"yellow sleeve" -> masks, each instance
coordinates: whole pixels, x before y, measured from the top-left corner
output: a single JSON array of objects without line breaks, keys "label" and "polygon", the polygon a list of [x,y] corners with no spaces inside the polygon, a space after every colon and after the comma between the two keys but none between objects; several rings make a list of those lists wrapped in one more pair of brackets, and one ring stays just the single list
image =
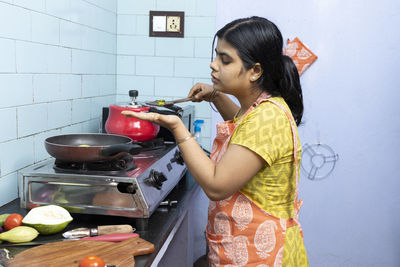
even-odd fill
[{"label": "yellow sleeve", "polygon": [[279,159],[287,154],[283,151],[290,149],[292,141],[290,125],[285,113],[279,107],[272,103],[268,102],[264,102],[258,106],[240,122],[231,139],[230,143],[240,145],[246,147],[259,155],[271,166]]}]

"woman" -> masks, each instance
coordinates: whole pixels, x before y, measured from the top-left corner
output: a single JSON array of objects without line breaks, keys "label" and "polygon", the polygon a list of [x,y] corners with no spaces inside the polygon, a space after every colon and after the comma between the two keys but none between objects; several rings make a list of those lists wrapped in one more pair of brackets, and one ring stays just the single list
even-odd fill
[{"label": "woman", "polygon": [[[196,101],[211,101],[216,107],[225,121],[217,125],[217,133],[209,159],[178,117],[149,113],[139,113],[124,111],[122,114],[157,123],[169,129],[174,135],[188,169],[210,199],[207,233],[210,266],[297,266],[309,266],[302,238],[302,233],[298,218],[298,211],[301,204],[297,199],[297,194],[301,148],[296,126],[301,122],[303,111],[302,93],[297,70],[291,59],[282,54],[282,37],[280,31],[272,22],[260,17],[251,17],[233,21],[219,30],[214,38],[217,42],[215,51],[216,55],[210,66],[213,86],[199,83],[193,86],[188,95]],[[241,106],[236,105],[226,94],[236,97]]]}]

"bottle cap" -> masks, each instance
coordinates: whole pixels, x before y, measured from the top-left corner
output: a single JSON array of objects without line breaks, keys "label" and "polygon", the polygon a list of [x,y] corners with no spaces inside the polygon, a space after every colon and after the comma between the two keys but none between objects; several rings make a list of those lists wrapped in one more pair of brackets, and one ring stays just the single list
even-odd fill
[{"label": "bottle cap", "polygon": [[195,120],[193,124],[195,126],[194,131],[197,132],[201,132],[201,127],[204,123],[204,120]]}]

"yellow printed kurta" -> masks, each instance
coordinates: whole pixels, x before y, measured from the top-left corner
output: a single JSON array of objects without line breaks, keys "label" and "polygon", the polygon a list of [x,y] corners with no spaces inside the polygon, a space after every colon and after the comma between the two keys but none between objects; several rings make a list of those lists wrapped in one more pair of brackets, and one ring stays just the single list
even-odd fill
[{"label": "yellow printed kurta", "polygon": [[[235,121],[226,121],[217,124],[217,135],[214,141],[210,157],[214,162],[218,162],[225,152],[233,136],[239,125],[246,125],[245,120],[253,111],[263,103],[271,103],[283,111],[289,124],[292,144],[292,153],[293,159],[288,169],[292,169],[287,176],[290,184],[293,178],[295,182],[294,187],[287,190],[293,201],[293,206],[288,205],[286,213],[290,215],[288,219],[283,219],[265,210],[254,201],[240,191],[222,201],[211,201],[208,209],[207,238],[209,253],[210,266],[227,267],[238,266],[259,267],[272,266],[276,267],[289,266],[308,266],[307,258],[302,241],[302,233],[298,219],[298,214],[301,204],[298,200],[299,154],[299,144],[297,129],[292,114],[282,99],[274,99],[264,92],[259,97],[255,103],[249,108],[243,116]],[[270,153],[267,162],[270,168],[275,162],[273,155],[274,153]],[[250,124],[249,130],[254,134],[255,125]],[[281,114],[274,114],[278,116],[278,124],[280,125],[284,122],[279,118]],[[283,153],[275,153],[279,155],[286,155],[285,151],[281,149]],[[267,171],[267,167],[259,172]],[[282,135],[282,140],[286,139]],[[286,163],[285,159],[281,162]]]},{"label": "yellow printed kurta", "polygon": [[[308,265],[306,255],[302,241],[302,233],[298,218],[298,214],[301,203],[298,199],[299,156],[298,149],[298,132],[292,115],[284,102],[271,98],[265,91],[259,97],[255,103],[249,108],[243,116],[235,121],[227,121],[217,124],[217,134],[214,141],[210,157],[214,162],[218,162],[224,154],[235,131],[245,118],[263,103],[270,103],[282,110],[288,120],[291,133],[292,149],[294,172],[295,187],[291,190],[289,195],[293,195],[293,216],[287,219],[283,219],[270,213],[262,208],[254,201],[240,191],[222,201],[210,201],[208,212],[208,222],[206,231],[209,250],[210,267],[228,267],[237,266],[260,267],[304,266]],[[288,251],[287,247],[294,247]],[[267,170],[265,168],[259,172]]]},{"label": "yellow printed kurta", "polygon": [[[284,111],[271,102],[263,102],[243,119],[237,127],[231,139],[230,143],[245,146],[259,155],[267,162],[268,166],[259,172],[240,192],[250,199],[258,206],[272,215],[282,219],[292,218],[295,214],[293,205],[295,196],[296,180],[293,152],[293,139],[290,124]],[[287,228],[286,232],[282,266],[308,266],[307,256],[298,225]],[[275,101],[283,106],[289,111],[289,108],[281,97],[273,97],[269,99]],[[300,141],[296,130],[297,145],[298,163],[300,165],[301,149]],[[234,122],[239,121],[237,117]]]}]

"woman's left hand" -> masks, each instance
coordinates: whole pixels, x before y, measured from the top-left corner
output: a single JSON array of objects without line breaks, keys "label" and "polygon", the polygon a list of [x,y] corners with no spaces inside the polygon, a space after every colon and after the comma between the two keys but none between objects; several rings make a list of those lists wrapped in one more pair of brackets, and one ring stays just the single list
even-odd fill
[{"label": "woman's left hand", "polygon": [[121,114],[127,117],[133,117],[138,119],[147,121],[158,124],[166,128],[172,132],[176,128],[177,128],[182,121],[181,120],[178,116],[174,115],[164,115],[156,113],[148,112],[142,112],[126,111],[122,111]]}]

